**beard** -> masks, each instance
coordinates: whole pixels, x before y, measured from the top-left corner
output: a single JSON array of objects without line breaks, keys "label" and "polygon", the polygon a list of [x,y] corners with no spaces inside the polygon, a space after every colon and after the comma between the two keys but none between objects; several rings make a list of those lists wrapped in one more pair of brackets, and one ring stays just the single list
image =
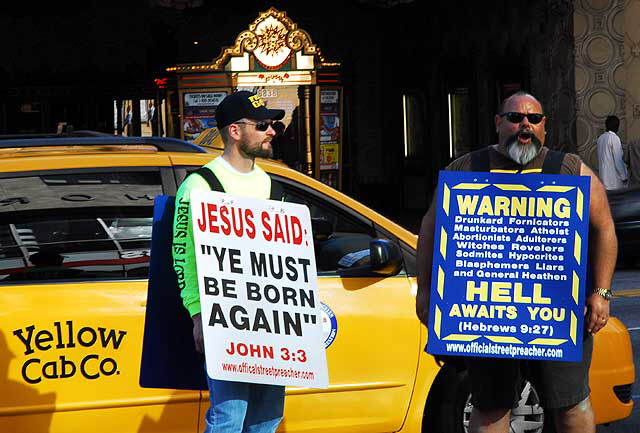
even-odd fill
[{"label": "beard", "polygon": [[[526,165],[538,155],[542,147],[542,142],[531,132],[525,131],[521,131],[509,137],[506,141],[506,145],[510,158],[521,165]],[[518,137],[523,134],[527,134],[530,137],[531,143],[524,145],[518,143]]]},{"label": "beard", "polygon": [[273,150],[271,146],[263,147],[264,142],[252,144],[245,140],[240,143],[239,150],[249,157],[257,158],[272,158],[273,154]]}]

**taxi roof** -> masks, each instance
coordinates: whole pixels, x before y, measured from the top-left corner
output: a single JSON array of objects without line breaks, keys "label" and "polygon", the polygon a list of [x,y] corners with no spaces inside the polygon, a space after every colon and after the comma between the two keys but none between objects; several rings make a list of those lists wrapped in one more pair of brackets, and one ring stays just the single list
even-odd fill
[{"label": "taxi roof", "polygon": [[115,147],[120,150],[125,150],[129,147],[133,150],[140,149],[141,146],[146,146],[157,151],[166,152],[207,153],[204,148],[188,142],[172,138],[154,137],[135,137],[103,136],[93,137],[59,137],[7,139],[0,140],[0,152],[16,153],[20,149],[28,149],[49,151],[53,148],[68,148],[68,150],[76,150],[80,151],[84,148],[100,151],[109,150],[104,148]]},{"label": "taxi roof", "polygon": [[[134,161],[136,165],[202,165],[219,155],[223,150],[208,146],[204,147],[178,139],[158,137],[87,136],[83,137],[58,137],[7,139],[0,138],[0,160],[3,160],[3,171],[9,172],[26,169],[20,159],[32,157],[44,157],[40,164],[28,164],[31,170],[44,166],[50,167],[50,157],[63,157],[56,166],[60,168],[95,167],[111,166],[116,158],[124,157],[131,158],[131,161],[119,159],[115,162],[128,164]],[[290,168],[284,163],[278,160],[258,158],[260,165],[268,172],[311,186],[316,190],[371,218],[375,216],[379,223],[382,219],[395,226],[394,232],[411,245],[415,245],[416,236],[362,204],[317,180]],[[146,153],[145,158],[138,158],[135,154]],[[108,158],[94,159],[96,153]],[[64,158],[73,154],[74,158]],[[166,156],[162,154],[166,154],[167,159],[158,159]]]}]

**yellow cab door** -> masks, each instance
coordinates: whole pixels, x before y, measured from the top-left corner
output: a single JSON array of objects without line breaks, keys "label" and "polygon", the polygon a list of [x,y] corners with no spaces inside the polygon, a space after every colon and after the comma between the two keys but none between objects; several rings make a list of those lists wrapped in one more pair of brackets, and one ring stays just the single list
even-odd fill
[{"label": "yellow cab door", "polygon": [[385,238],[393,242],[399,242],[393,235],[377,226],[373,212],[369,217],[351,210],[348,198],[333,192],[323,193],[313,188],[313,181],[306,185],[282,178],[286,201],[306,204],[310,209],[314,230],[319,291],[324,310],[323,321],[330,385],[326,390],[292,388],[287,390],[284,419],[280,431],[331,432],[390,432],[399,430],[403,424],[411,398],[420,350],[420,329],[414,313],[414,298],[412,294],[412,282],[403,269],[396,275],[385,278],[377,276],[368,267],[369,242],[375,238]]},{"label": "yellow cab door", "polygon": [[26,171],[7,171],[7,162],[0,179],[0,432],[50,433],[101,432],[135,433],[154,432],[193,433],[197,431],[200,392],[140,388],[139,381],[145,311],[153,198],[159,194],[176,192],[168,158],[162,155],[147,155],[143,158],[126,155],[93,155],[72,160],[66,157],[30,158]]}]

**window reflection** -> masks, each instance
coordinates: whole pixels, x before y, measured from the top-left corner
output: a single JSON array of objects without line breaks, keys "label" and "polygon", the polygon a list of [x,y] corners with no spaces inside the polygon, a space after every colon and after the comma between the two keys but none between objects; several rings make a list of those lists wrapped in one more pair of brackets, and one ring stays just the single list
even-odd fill
[{"label": "window reflection", "polygon": [[[0,179],[0,281],[7,282],[43,280],[67,280],[141,278],[147,277],[152,226],[153,198],[162,192],[159,172],[136,172],[112,173],[71,173]],[[13,196],[21,198],[6,200]]]},{"label": "window reflection", "polygon": [[12,240],[4,239],[0,249],[0,279],[8,281],[64,279],[75,278],[142,278],[147,277],[151,234],[152,218],[134,218],[121,217],[109,219],[112,225],[107,225],[102,218],[58,219],[3,225],[0,230],[17,234]]}]

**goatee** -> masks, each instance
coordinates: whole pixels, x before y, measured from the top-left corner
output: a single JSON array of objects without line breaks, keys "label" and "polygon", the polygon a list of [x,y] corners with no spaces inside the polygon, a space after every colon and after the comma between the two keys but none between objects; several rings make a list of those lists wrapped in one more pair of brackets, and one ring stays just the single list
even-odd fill
[{"label": "goatee", "polygon": [[[526,131],[522,131],[513,135],[506,140],[506,146],[511,159],[523,166],[527,164],[535,158],[539,153],[542,147],[542,143],[532,132]],[[531,142],[525,145],[518,143],[518,139],[521,135],[525,138],[530,138]]]}]

